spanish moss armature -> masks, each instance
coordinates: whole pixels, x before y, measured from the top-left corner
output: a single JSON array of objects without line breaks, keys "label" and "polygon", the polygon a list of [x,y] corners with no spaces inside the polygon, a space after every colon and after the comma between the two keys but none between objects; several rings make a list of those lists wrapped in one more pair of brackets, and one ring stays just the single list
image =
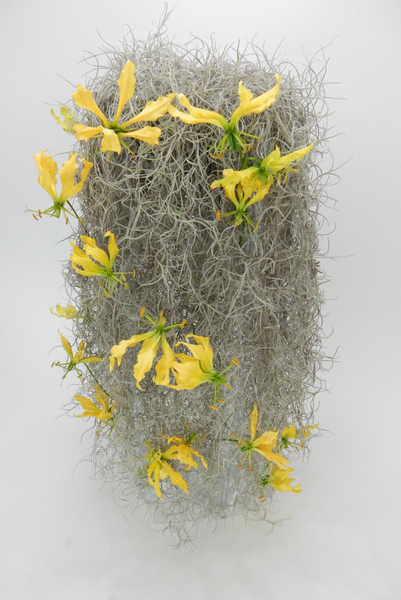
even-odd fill
[{"label": "spanish moss armature", "polygon": [[85,85],[78,85],[68,104],[51,112],[73,152],[60,169],[61,193],[56,192],[58,165],[44,149],[35,156],[41,186],[52,196],[54,207],[32,211],[35,218],[63,216],[72,229],[63,272],[69,303],[51,312],[71,327],[67,338],[60,333],[63,349],[55,365],[81,384],[66,411],[89,420],[93,435],[92,457],[95,475],[119,488],[119,496],[133,507],[146,502],[158,522],[185,543],[194,537],[200,524],[233,515],[268,520],[269,508],[279,492],[301,492],[292,459],[309,452],[310,441],[318,432],[314,414],[315,396],[324,389],[321,309],[323,276],[319,268],[320,209],[327,177],[318,164],[327,152],[324,67],[317,72],[311,63],[301,71],[266,56],[263,49],[249,43],[242,52],[236,47],[218,48],[213,40],[205,43],[196,38],[182,48],[168,39],[165,13],[156,31],[145,40],[125,39],[120,49],[105,50],[103,67],[96,61]]}]

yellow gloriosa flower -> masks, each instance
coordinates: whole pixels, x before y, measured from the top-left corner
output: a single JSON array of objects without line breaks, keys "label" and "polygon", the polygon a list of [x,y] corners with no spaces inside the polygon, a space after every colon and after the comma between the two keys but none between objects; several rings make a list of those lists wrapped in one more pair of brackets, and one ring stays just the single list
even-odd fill
[{"label": "yellow gloriosa flower", "polygon": [[223,186],[237,185],[241,182],[248,181],[255,184],[259,179],[264,186],[272,183],[276,180],[285,182],[290,172],[297,171],[291,167],[294,160],[298,160],[304,157],[314,147],[314,142],[308,146],[282,156],[278,147],[260,162],[253,158],[258,164],[239,171],[235,171],[231,169],[227,169],[223,171],[223,178],[219,180],[215,180],[211,185],[211,189]]},{"label": "yellow gloriosa flower", "polygon": [[149,484],[153,486],[158,497],[163,501],[160,488],[160,480],[170,477],[172,484],[182,488],[186,493],[188,490],[188,485],[179,473],[175,471],[167,461],[169,460],[178,459],[176,446],[172,446],[163,453],[159,449],[156,453],[151,447],[147,457],[149,464],[147,472]]},{"label": "yellow gloriosa flower", "polygon": [[81,417],[92,416],[99,420],[108,421],[113,418],[115,410],[115,401],[110,407],[107,394],[101,391],[96,384],[95,389],[94,396],[100,407],[95,404],[88,398],[76,395],[74,397],[76,401],[80,403],[85,412],[80,415],[74,415],[77,417]]},{"label": "yellow gloriosa flower", "polygon": [[264,186],[259,178],[256,182],[252,182],[253,177],[250,177],[236,184],[223,184],[222,187],[224,188],[225,194],[235,206],[235,210],[224,214],[219,213],[219,217],[226,217],[235,215],[235,226],[240,225],[245,220],[249,226],[255,229],[255,225],[249,218],[247,212],[250,206],[262,200],[268,193],[271,186],[270,181]]},{"label": "yellow gloriosa flower", "polygon": [[68,340],[59,332],[62,344],[70,360],[65,363],[58,362],[54,365],[62,367],[66,370],[63,379],[64,379],[69,372],[74,369],[75,369],[80,377],[81,375],[77,368],[77,364],[84,364],[100,362],[104,359],[95,356],[85,357],[85,353],[84,342],[82,341],[79,343],[78,350],[74,355],[72,349],[72,348]]},{"label": "yellow gloriosa flower", "polygon": [[123,356],[128,348],[133,347],[139,342],[143,342],[142,347],[138,355],[133,371],[137,387],[142,390],[140,383],[145,377],[146,373],[151,369],[159,347],[160,343],[163,354],[155,366],[156,375],[152,380],[158,385],[168,385],[170,381],[170,368],[171,362],[174,358],[174,353],[166,339],[165,332],[175,327],[183,327],[186,322],[165,327],[166,319],[161,310],[158,323],[147,313],[141,312],[141,316],[145,316],[148,321],[153,325],[153,329],[145,333],[133,335],[129,340],[121,340],[119,344],[112,346],[110,353],[110,371],[112,371],[116,360],[120,367]]},{"label": "yellow gloriosa flower", "polygon": [[290,445],[292,445],[289,439],[300,440],[306,440],[310,435],[310,431],[318,427],[318,424],[303,427],[297,430],[294,424],[291,423],[290,426],[286,426],[282,431],[281,438],[281,446],[286,448]]},{"label": "yellow gloriosa flower", "polygon": [[279,92],[281,80],[281,76],[276,74],[277,84],[270,90],[255,98],[251,92],[243,86],[242,81],[239,82],[238,92],[240,99],[240,103],[233,113],[229,122],[219,113],[212,111],[198,108],[190,104],[189,100],[182,94],[177,94],[181,105],[187,109],[188,113],[182,112],[170,104],[168,111],[174,118],[180,118],[184,123],[193,124],[202,124],[206,123],[214,125],[223,130],[225,134],[215,151],[221,152],[230,146],[232,150],[246,149],[247,145],[244,141],[241,136],[256,137],[237,130],[238,123],[241,117],[251,114],[258,114],[271,106],[275,101]]},{"label": "yellow gloriosa flower", "polygon": [[281,469],[276,466],[275,465],[267,476],[267,484],[275,488],[279,491],[286,492],[301,493],[301,485],[299,484],[294,487],[289,486],[291,482],[296,480],[288,475],[294,471],[290,468],[286,469]]},{"label": "yellow gloriosa flower", "polygon": [[231,437],[230,440],[236,442],[239,447],[241,452],[246,452],[241,464],[241,466],[247,457],[248,457],[250,469],[252,469],[251,460],[251,455],[254,450],[259,453],[269,461],[274,463],[281,469],[285,468],[289,463],[285,458],[276,452],[273,452],[277,444],[278,431],[265,431],[260,437],[256,438],[258,413],[256,404],[255,403],[250,419],[250,439],[249,441],[239,438]]},{"label": "yellow gloriosa flower", "polygon": [[185,465],[186,470],[190,469],[191,467],[196,468],[198,467],[198,463],[194,460],[193,455],[195,455],[199,457],[204,467],[207,468],[207,464],[203,456],[197,451],[192,448],[192,444],[195,440],[197,436],[195,432],[185,440],[181,438],[176,436],[168,437],[168,444],[174,443],[176,448],[177,458],[181,463]]},{"label": "yellow gloriosa flower", "polygon": [[[87,161],[80,155],[76,153],[71,154],[68,160],[62,166],[60,173],[60,180],[62,184],[61,194],[57,193],[56,188],[58,168],[57,163],[53,160],[52,155],[45,155],[46,149],[33,156],[36,163],[39,173],[38,181],[53,199],[53,205],[44,211],[32,211],[34,218],[37,213],[40,218],[42,214],[47,214],[59,218],[62,212],[67,224],[68,220],[67,214],[79,218],[71,205],[69,199],[79,193],[82,189],[93,163]],[[75,176],[78,168],[77,157],[79,156],[84,166],[81,173],[81,180],[75,185]],[[64,208],[67,202],[71,210]]]},{"label": "yellow gloriosa flower", "polygon": [[[81,240],[84,242],[83,251],[71,242],[74,251],[70,256],[72,266],[79,274],[87,277],[96,276],[106,279],[106,288],[104,292],[107,297],[109,297],[118,281],[128,289],[128,285],[125,278],[126,273],[113,271],[114,260],[119,252],[119,249],[116,243],[114,234],[109,231],[103,237],[109,237],[108,249],[109,255],[103,250],[98,247],[94,239],[86,236],[81,236]],[[96,263],[88,257],[92,257],[98,262]]]},{"label": "yellow gloriosa flower", "polygon": [[112,121],[108,120],[96,103],[90,90],[77,84],[77,92],[71,95],[77,107],[86,109],[97,116],[101,124],[96,127],[91,127],[78,123],[71,125],[71,121],[65,119],[64,123],[56,117],[57,121],[65,130],[71,128],[77,139],[86,141],[92,138],[101,138],[101,151],[106,152],[116,152],[120,154],[122,145],[131,152],[127,145],[123,142],[121,138],[133,138],[143,141],[152,146],[157,143],[161,132],[161,128],[145,126],[139,129],[130,128],[134,123],[154,121],[165,115],[175,94],[170,94],[166,97],[160,97],[155,101],[148,102],[143,110],[135,117],[119,123],[122,112],[126,104],[134,94],[136,81],[135,76],[135,67],[129,59],[122,70],[118,81],[119,93],[119,101],[117,110]]},{"label": "yellow gloriosa flower", "polygon": [[72,305],[68,304],[67,307],[63,307],[59,304],[56,305],[56,311],[58,312],[53,312],[52,307],[50,308],[50,312],[54,315],[60,317],[58,318],[62,317],[68,319],[73,319],[77,318],[78,314],[78,311]]},{"label": "yellow gloriosa flower", "polygon": [[181,344],[187,347],[191,351],[192,356],[182,353],[174,356],[180,361],[175,360],[170,363],[171,368],[176,378],[176,385],[169,385],[169,387],[179,390],[188,389],[192,389],[204,383],[209,382],[213,383],[214,387],[214,404],[211,408],[216,409],[215,403],[217,398],[219,402],[224,402],[221,398],[221,394],[220,387],[223,385],[229,389],[231,389],[227,382],[226,378],[222,376],[234,364],[238,366],[238,359],[233,359],[232,363],[220,373],[216,372],[213,366],[213,351],[209,343],[209,338],[190,334],[185,339],[191,337],[195,340],[195,344],[183,342],[177,342],[177,346]]}]

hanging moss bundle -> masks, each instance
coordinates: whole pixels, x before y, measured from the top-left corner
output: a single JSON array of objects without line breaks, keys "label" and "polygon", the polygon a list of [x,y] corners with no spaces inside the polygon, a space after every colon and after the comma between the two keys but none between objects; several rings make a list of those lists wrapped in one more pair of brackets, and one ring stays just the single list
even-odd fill
[{"label": "hanging moss bundle", "polygon": [[273,497],[280,491],[300,492],[300,483],[293,483],[291,461],[298,453],[307,454],[314,427],[313,399],[323,386],[317,376],[323,360],[320,311],[322,303],[318,265],[319,208],[323,191],[322,177],[317,162],[326,151],[323,78],[308,66],[302,74],[267,58],[263,51],[251,45],[242,53],[195,40],[182,49],[168,39],[163,19],[156,33],[143,42],[133,38],[119,50],[106,51],[107,67],[97,69],[84,88],[78,85],[71,104],[53,115],[77,146],[61,170],[62,193],[55,192],[57,164],[42,152],[35,156],[42,185],[53,198],[54,206],[33,216],[65,216],[73,226],[71,255],[63,270],[69,304],[55,313],[72,325],[71,335],[61,336],[67,359],[56,364],[80,377],[81,387],[69,407],[74,415],[87,417],[93,425],[93,462],[97,476],[119,486],[119,496],[134,505],[143,501],[155,510],[155,519],[184,541],[203,520],[220,519],[236,513],[252,519],[265,519]]}]

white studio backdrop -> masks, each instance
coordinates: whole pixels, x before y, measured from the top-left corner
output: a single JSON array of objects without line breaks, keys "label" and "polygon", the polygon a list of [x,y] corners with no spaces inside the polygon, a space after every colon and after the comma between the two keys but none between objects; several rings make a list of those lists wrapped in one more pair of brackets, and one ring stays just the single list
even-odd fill
[{"label": "white studio backdrop", "polygon": [[397,183],[400,131],[399,84],[401,4],[397,1],[346,0],[290,0],[286,2],[189,0],[177,4],[169,20],[169,33],[181,44],[192,34],[206,39],[212,32],[221,45],[253,38],[272,55],[279,47],[281,57],[293,63],[304,63],[323,47],[328,58],[327,92],[331,111],[331,149],[341,181],[329,191],[338,204],[324,213],[329,221],[321,244],[328,257],[321,262],[331,280],[326,286],[325,324],[327,353],[333,356],[338,346],[338,361],[326,376],[330,393],[321,394],[317,420],[326,433],[313,444],[310,460],[296,464],[297,482],[302,483],[302,494],[281,494],[274,518],[281,521],[272,532],[262,523],[225,522],[214,532],[203,528],[196,541],[199,553],[172,549],[169,534],[162,536],[147,520],[143,508],[132,514],[118,506],[118,495],[91,478],[91,465],[84,461],[91,445],[86,423],[63,417],[62,408],[74,393],[74,384],[60,385],[60,373],[49,367],[59,357],[57,328],[62,325],[48,310],[63,299],[61,264],[68,252],[64,222],[47,219],[37,223],[23,209],[39,207],[44,200],[32,155],[47,147],[55,155],[66,150],[65,140],[49,113],[51,106],[69,99],[76,83],[83,84],[87,66],[81,59],[107,43],[116,47],[130,26],[142,40],[159,20],[164,6],[163,0],[124,0],[57,3],[2,0],[0,30],[2,86],[1,195],[3,230],[1,316],[1,352],[3,420],[1,435],[0,597],[6,600],[69,600],[74,597],[95,600],[153,599],[158,597],[275,599],[286,597],[321,599],[397,600],[401,595],[398,559],[400,528],[400,478],[398,474],[400,405],[399,379],[400,201]]}]

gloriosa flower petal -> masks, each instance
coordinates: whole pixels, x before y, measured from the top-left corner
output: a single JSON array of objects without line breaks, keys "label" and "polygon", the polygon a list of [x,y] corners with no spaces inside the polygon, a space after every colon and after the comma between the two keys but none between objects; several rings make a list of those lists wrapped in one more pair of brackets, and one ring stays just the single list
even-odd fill
[{"label": "gloriosa flower petal", "polygon": [[281,76],[277,74],[275,75],[277,84],[271,89],[258,97],[254,98],[252,93],[248,89],[243,86],[242,81],[240,81],[238,92],[240,99],[240,104],[234,112],[231,118],[231,124],[237,124],[241,117],[251,114],[259,114],[271,106],[276,100],[280,90]]},{"label": "gloriosa flower petal", "polygon": [[179,101],[189,112],[189,114],[180,111],[171,105],[167,111],[175,118],[179,117],[184,123],[191,124],[195,124],[208,123],[217,126],[225,131],[229,125],[225,118],[220,114],[216,112],[204,109],[200,109],[190,104],[189,100],[182,94],[178,94]]},{"label": "gloriosa flower petal", "polygon": [[119,249],[115,241],[115,235],[109,231],[107,231],[104,237],[109,237],[108,250],[110,259],[109,260],[110,267],[112,267],[115,259],[118,253],[119,253]]},{"label": "gloriosa flower petal", "polygon": [[188,490],[188,485],[179,473],[176,472],[166,460],[173,458],[175,450],[174,446],[163,453],[151,451],[151,455],[149,456],[148,477],[148,483],[153,486],[158,497],[163,501],[160,488],[160,479],[165,479],[169,477],[174,485],[181,487],[186,493]]},{"label": "gloriosa flower petal", "polygon": [[56,175],[58,171],[57,163],[53,159],[51,155],[42,154],[48,150],[46,149],[40,152],[33,157],[39,171],[39,175],[38,180],[41,186],[46,190],[53,200],[58,200],[58,196],[55,188],[57,182]]},{"label": "gloriosa flower petal", "polygon": [[70,358],[73,359],[73,355],[71,346],[68,340],[59,332],[59,333],[64,350],[65,350]]},{"label": "gloriosa flower petal", "polygon": [[135,74],[135,67],[131,61],[127,61],[127,62],[121,72],[120,77],[118,81],[119,93],[119,102],[117,110],[113,122],[114,126],[117,124],[124,106],[133,95],[134,94],[136,81]]},{"label": "gloriosa flower petal", "polygon": [[76,139],[88,141],[89,139],[93,138],[102,134],[104,130],[104,126],[92,127],[83,125],[78,123],[75,127],[75,134]]},{"label": "gloriosa flower petal", "polygon": [[115,152],[119,154],[121,153],[121,146],[118,135],[112,129],[102,128],[103,135],[101,143],[101,150],[104,152],[110,151]]},{"label": "gloriosa flower petal", "polygon": [[156,333],[156,334],[149,337],[143,342],[142,347],[138,354],[137,362],[134,366],[134,370],[133,370],[137,388],[142,390],[140,383],[145,377],[146,373],[149,372],[152,367],[154,359],[158,351],[160,335]]},{"label": "gloriosa flower petal", "polygon": [[160,128],[156,127],[152,127],[146,126],[141,129],[131,132],[126,132],[118,134],[121,137],[127,137],[141,140],[152,146],[153,146],[159,143],[159,138],[162,132]]},{"label": "gloriosa flower petal", "polygon": [[301,485],[299,484],[294,487],[289,486],[291,482],[296,480],[288,475],[294,471],[290,468],[286,469],[281,469],[277,467],[273,467],[269,477],[269,484],[275,488],[279,491],[286,491],[296,493],[301,493]]},{"label": "gloriosa flower petal", "polygon": [[254,408],[251,415],[250,420],[250,426],[251,442],[253,442],[256,436],[256,429],[257,425],[258,413],[256,404],[254,404]]},{"label": "gloriosa flower petal", "polygon": [[60,317],[58,318],[63,317],[67,319],[73,319],[77,318],[78,314],[78,311],[72,305],[68,304],[67,307],[63,307],[59,304],[56,305],[56,311],[58,312],[53,312],[52,307],[50,308],[50,312],[54,315]]},{"label": "gloriosa flower petal", "polygon": [[95,398],[100,405],[100,409],[93,401],[88,398],[76,395],[74,397],[76,401],[80,403],[85,412],[80,415],[74,415],[77,417],[81,417],[92,416],[100,420],[107,421],[112,418],[115,411],[115,403],[110,407],[107,396],[104,392],[101,392],[97,384],[94,393]]},{"label": "gloriosa flower petal", "polygon": [[53,109],[50,111],[52,115],[56,120],[57,123],[62,127],[64,131],[69,131],[75,133],[75,119],[71,112],[69,108],[65,106],[60,106],[60,113],[64,121],[59,117],[55,113]]},{"label": "gloriosa flower petal", "polygon": [[91,169],[93,165],[93,163],[87,161],[82,156],[81,159],[84,165],[81,175],[81,179],[79,183],[75,185],[75,175],[78,168],[77,159],[78,153],[74,153],[70,155],[69,160],[64,163],[60,171],[60,180],[62,184],[62,189],[58,200],[64,202],[81,191]]},{"label": "gloriosa flower petal", "polygon": [[152,380],[158,385],[163,385],[167,386],[170,382],[170,367],[171,363],[174,359],[174,353],[167,341],[167,339],[163,333],[160,340],[161,346],[163,352],[163,356],[159,360],[156,365],[156,375]]},{"label": "gloriosa flower petal", "polygon": [[175,94],[169,94],[165,97],[160,97],[155,101],[151,101],[146,103],[145,108],[135,117],[123,123],[125,127],[138,122],[144,122],[154,121],[163,116],[167,113],[171,103],[175,96]]},{"label": "gloriosa flower petal", "polygon": [[298,160],[302,158],[311,151],[314,145],[314,141],[306,147],[301,148],[288,154],[282,156],[279,148],[276,146],[275,150],[262,160],[262,166],[268,170],[274,173],[278,173],[284,169],[288,169],[291,165],[294,160]]},{"label": "gloriosa flower petal", "polygon": [[121,340],[118,344],[113,346],[110,351],[110,372],[113,370],[116,359],[119,367],[120,366],[124,355],[126,351],[129,347],[134,347],[138,343],[145,340],[150,337],[154,335],[154,331],[148,332],[132,336],[129,340]]},{"label": "gloriosa flower petal", "polygon": [[98,106],[94,99],[91,91],[85,88],[78,84],[77,87],[77,92],[72,95],[73,100],[80,108],[84,108],[95,114],[105,126],[110,124],[105,116]]}]

